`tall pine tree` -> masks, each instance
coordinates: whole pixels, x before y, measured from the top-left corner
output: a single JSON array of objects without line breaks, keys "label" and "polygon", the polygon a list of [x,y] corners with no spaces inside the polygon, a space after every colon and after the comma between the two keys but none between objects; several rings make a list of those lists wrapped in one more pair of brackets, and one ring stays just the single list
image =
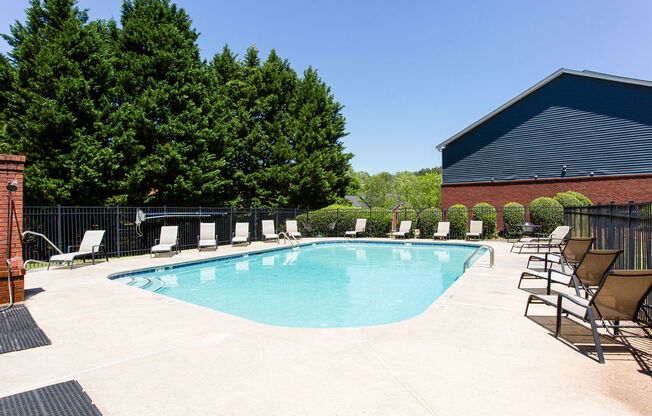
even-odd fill
[{"label": "tall pine tree", "polygon": [[210,83],[200,57],[196,42],[198,35],[191,25],[190,16],[167,0],[135,0],[123,2],[121,23],[122,27],[118,41],[118,71],[117,106],[113,124],[117,130],[110,145],[117,158],[114,173],[115,187],[123,192],[115,201],[137,204],[210,204],[223,199],[223,188],[227,183],[223,177],[223,148],[212,126],[211,95],[208,90]]},{"label": "tall pine tree", "polygon": [[257,49],[251,46],[241,62],[226,48],[212,60],[211,65],[224,106],[223,130],[228,147],[227,157],[230,175],[237,190],[236,204],[248,206],[324,206],[344,195],[349,179],[348,171],[351,154],[344,153],[340,139],[345,136],[344,119],[341,114],[341,105],[334,101],[329,89],[311,68],[306,72],[301,80],[286,61],[281,59],[273,49],[262,64]]},{"label": "tall pine tree", "polygon": [[110,54],[106,49],[104,36],[108,28],[102,21],[87,25],[87,11],[77,9],[75,0],[31,0],[25,24],[17,23],[11,27],[11,35],[3,35],[13,49],[9,54],[16,71],[8,106],[11,115],[6,123],[6,150],[28,156],[25,171],[25,201],[30,203],[95,204],[103,202],[103,196],[108,192],[104,169],[111,157],[102,125],[109,109],[104,98],[111,81]]},{"label": "tall pine tree", "polygon": [[341,112],[343,106],[335,100],[330,89],[312,68],[308,68],[304,73],[295,92],[296,106],[292,120],[291,143],[294,155],[294,161],[291,172],[291,179],[286,193],[289,206],[306,206],[321,207],[327,205],[338,198],[344,197],[350,181],[349,162],[354,154],[344,152],[344,147],[341,139],[347,135],[345,128],[345,119]]},{"label": "tall pine tree", "polygon": [[123,4],[120,29],[114,21],[88,21],[86,10],[78,10],[75,0],[31,0],[25,23],[16,23],[6,38],[13,48],[8,60],[0,56],[0,151],[27,154],[25,178],[26,202],[44,204],[148,204],[276,206],[322,207],[343,196],[349,181],[350,154],[345,153],[340,139],[346,135],[341,108],[315,71],[308,69],[301,78],[273,49],[263,63],[256,48],[251,46],[241,60],[226,47],[208,65],[201,60],[190,16],[167,0],[126,0]]},{"label": "tall pine tree", "polygon": [[9,105],[13,98],[13,93],[16,71],[4,55],[0,55],[0,152],[6,153],[9,152],[8,141],[6,134],[8,121],[12,113]]}]

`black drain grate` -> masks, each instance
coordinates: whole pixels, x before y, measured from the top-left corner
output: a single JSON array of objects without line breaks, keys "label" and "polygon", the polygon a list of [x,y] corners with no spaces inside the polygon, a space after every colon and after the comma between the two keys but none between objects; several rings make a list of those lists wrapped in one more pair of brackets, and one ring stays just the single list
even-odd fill
[{"label": "black drain grate", "polygon": [[0,354],[9,352],[22,350],[51,344],[51,342],[42,330],[36,324],[26,307],[22,304],[18,304],[3,312],[0,312]]},{"label": "black drain grate", "polygon": [[1,398],[0,399],[0,416],[43,416],[47,415],[76,416],[101,416],[101,414],[90,398],[83,390],[79,383],[74,380],[56,384]]}]

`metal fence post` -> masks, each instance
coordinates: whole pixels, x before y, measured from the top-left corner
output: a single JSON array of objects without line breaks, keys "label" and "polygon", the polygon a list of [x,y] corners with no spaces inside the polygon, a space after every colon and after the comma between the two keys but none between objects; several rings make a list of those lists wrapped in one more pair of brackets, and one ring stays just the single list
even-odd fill
[{"label": "metal fence post", "polygon": [[484,212],[484,206],[481,206],[481,213],[480,220],[481,220],[483,225],[483,229],[481,230],[483,238],[484,238],[488,237],[486,236],[484,231],[485,229]]},{"label": "metal fence post", "polygon": [[62,245],[62,231],[61,210],[61,205],[57,205],[57,245],[60,249]]},{"label": "metal fence post", "polygon": [[116,238],[117,256],[119,259],[121,254],[120,251],[120,219],[119,206],[116,206]]},{"label": "metal fence post", "polygon": [[254,207],[254,240],[256,240],[258,239],[257,234],[257,209],[258,208]]},{"label": "metal fence post", "polygon": [[610,247],[614,247],[615,240],[616,236],[615,235],[615,231],[613,227],[613,217],[614,201],[610,201],[610,210],[609,215],[610,219],[609,226],[609,245]]},{"label": "metal fence post", "polygon": [[230,209],[229,220],[229,235],[227,241],[231,241],[233,234],[233,208],[231,205]]},{"label": "metal fence post", "polygon": [[339,235],[339,208],[337,208],[336,213],[336,237],[340,236]]},{"label": "metal fence post", "polygon": [[[630,200],[628,203],[628,235],[629,243],[628,248],[630,253],[635,250],[634,231],[632,227],[632,219],[633,205],[634,201]],[[629,257],[629,268],[634,270],[635,266],[635,255],[627,255],[626,258]]]}]

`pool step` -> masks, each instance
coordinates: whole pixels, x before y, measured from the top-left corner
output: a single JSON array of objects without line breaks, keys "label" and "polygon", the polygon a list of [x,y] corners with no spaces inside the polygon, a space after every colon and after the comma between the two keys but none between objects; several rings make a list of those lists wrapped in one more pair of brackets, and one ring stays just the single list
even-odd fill
[{"label": "pool step", "polygon": [[134,287],[141,288],[145,288],[151,284],[151,282],[149,279],[142,277],[137,276],[133,278],[134,280],[130,285]]},{"label": "pool step", "polygon": [[157,292],[165,287],[165,283],[159,279],[157,278],[152,278],[151,283],[151,285],[147,287],[147,290],[155,292]]},{"label": "pool step", "polygon": [[112,279],[116,282],[117,282],[129,285],[133,282],[133,278],[129,276],[125,276],[127,277],[121,277],[116,279]]}]

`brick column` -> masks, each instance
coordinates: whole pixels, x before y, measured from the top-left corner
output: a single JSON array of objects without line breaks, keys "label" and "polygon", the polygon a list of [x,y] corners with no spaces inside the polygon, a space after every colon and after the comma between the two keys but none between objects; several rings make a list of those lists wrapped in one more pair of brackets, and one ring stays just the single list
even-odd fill
[{"label": "brick column", "polygon": [[[23,267],[21,236],[23,225],[23,175],[25,156],[0,154],[0,305],[8,303],[9,299],[7,267],[6,259],[10,258],[13,293],[14,302],[20,302],[24,300],[24,279],[25,271]],[[10,194],[6,188],[7,184],[15,179],[17,182],[18,190]],[[9,198],[11,198],[11,204],[8,211]]]}]

